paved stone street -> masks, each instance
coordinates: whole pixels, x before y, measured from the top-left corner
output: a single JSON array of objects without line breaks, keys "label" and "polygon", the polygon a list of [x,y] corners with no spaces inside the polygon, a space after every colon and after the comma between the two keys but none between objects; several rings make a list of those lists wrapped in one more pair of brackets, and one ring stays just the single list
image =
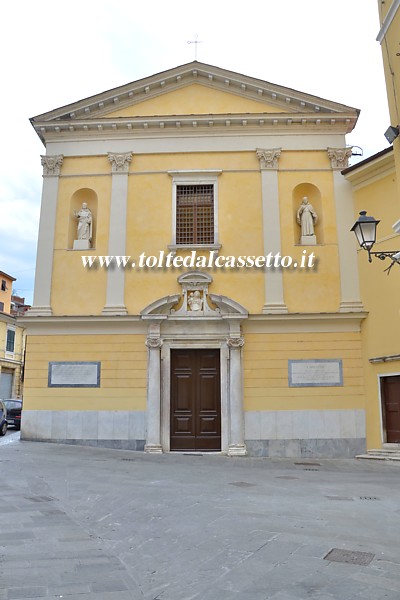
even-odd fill
[{"label": "paved stone street", "polygon": [[[69,600],[276,600],[329,599],[398,600],[400,596],[400,465],[383,462],[347,460],[310,460],[231,458],[218,455],[171,455],[152,456],[134,452],[39,443],[22,442],[10,430],[0,444],[0,600],[36,598],[63,598]],[[333,548],[352,552],[331,554],[331,561],[324,558]]]}]

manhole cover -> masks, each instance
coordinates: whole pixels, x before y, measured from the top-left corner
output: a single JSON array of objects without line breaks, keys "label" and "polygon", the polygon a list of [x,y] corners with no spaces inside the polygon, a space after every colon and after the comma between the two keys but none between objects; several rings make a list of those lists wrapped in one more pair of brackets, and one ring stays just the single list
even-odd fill
[{"label": "manhole cover", "polygon": [[246,482],[239,481],[237,482],[233,482],[229,484],[232,485],[239,487],[252,487],[256,485],[257,484],[254,484]]},{"label": "manhole cover", "polygon": [[369,565],[375,555],[373,553],[358,551],[353,551],[334,548],[323,558],[328,561],[337,562],[365,566]]}]

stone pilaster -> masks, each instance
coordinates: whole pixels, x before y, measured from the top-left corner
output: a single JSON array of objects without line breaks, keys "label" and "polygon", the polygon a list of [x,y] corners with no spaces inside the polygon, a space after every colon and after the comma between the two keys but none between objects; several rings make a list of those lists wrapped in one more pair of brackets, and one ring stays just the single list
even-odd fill
[{"label": "stone pilaster", "polygon": [[345,169],[348,165],[348,161],[352,154],[352,148],[328,148],[327,150],[333,172],[334,194],[334,198],[336,210],[336,223],[337,231],[340,272],[341,300],[339,308],[339,312],[345,312],[362,311],[363,307],[360,296],[357,256],[356,246],[354,242],[354,237],[350,229],[351,225],[354,221],[354,211],[352,191],[352,185],[341,175],[341,170]]},{"label": "stone pilaster", "polygon": [[51,289],[53,262],[54,242],[59,179],[63,159],[63,155],[55,155],[53,156],[41,156],[41,163],[43,167],[43,182],[37,253],[36,263],[35,284],[33,305],[27,315],[32,316],[49,316],[52,314],[51,303]]},{"label": "stone pilaster", "polygon": [[[264,252],[266,256],[270,252],[274,255],[281,252],[280,217],[280,213],[278,187],[278,163],[281,152],[280,148],[273,149],[257,149],[256,154],[260,161],[262,188],[263,226]],[[264,276],[265,298],[262,312],[268,314],[273,313],[284,314],[288,312],[287,307],[284,302],[283,281],[282,270],[272,268],[265,269]]]},{"label": "stone pilaster", "polygon": [[233,456],[242,456],[246,455],[246,448],[244,438],[244,423],[243,400],[243,383],[242,360],[242,349],[245,340],[241,337],[232,337],[227,339],[227,343],[229,350],[230,359],[229,378],[230,400],[230,431],[228,449],[228,455]]},{"label": "stone pilaster", "polygon": [[148,337],[146,341],[146,345],[148,349],[148,371],[147,376],[148,380],[147,393],[147,435],[145,451],[149,453],[162,453],[161,438],[161,352],[162,342],[161,338]]},{"label": "stone pilaster", "polygon": [[[132,152],[127,153],[109,153],[108,155],[112,170],[112,183],[110,217],[108,252],[108,256],[125,256],[126,248],[126,227],[129,166],[132,160]],[[106,304],[103,310],[103,314],[110,314],[114,315],[127,314],[124,297],[125,285],[125,273],[123,268],[118,268],[114,265],[107,272],[107,281]]]}]

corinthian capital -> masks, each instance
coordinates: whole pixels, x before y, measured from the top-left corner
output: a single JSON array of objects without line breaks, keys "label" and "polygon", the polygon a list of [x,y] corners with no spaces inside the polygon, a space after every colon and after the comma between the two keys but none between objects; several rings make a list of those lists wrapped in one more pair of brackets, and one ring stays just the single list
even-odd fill
[{"label": "corinthian capital", "polygon": [[161,347],[163,343],[161,339],[162,338],[152,338],[148,337],[145,342],[146,346],[150,349],[156,349],[161,348]]},{"label": "corinthian capital", "polygon": [[112,173],[127,173],[129,170],[129,165],[132,160],[132,152],[126,153],[108,153],[108,157],[110,162],[112,166]]},{"label": "corinthian capital", "polygon": [[256,154],[260,161],[260,166],[261,170],[268,169],[278,169],[278,160],[281,154],[281,148],[275,148],[273,149],[257,149]]},{"label": "corinthian capital", "polygon": [[63,155],[56,155],[52,156],[41,156],[41,163],[43,167],[43,176],[59,176],[60,174],[61,167],[63,160]]},{"label": "corinthian capital", "polygon": [[346,148],[327,148],[328,156],[331,161],[331,165],[332,169],[336,170],[340,170],[344,169],[348,167],[348,161],[352,154],[352,147],[348,147]]},{"label": "corinthian capital", "polygon": [[227,346],[233,349],[239,349],[243,347],[244,345],[244,341],[243,337],[239,337],[235,338],[228,338],[227,340]]}]

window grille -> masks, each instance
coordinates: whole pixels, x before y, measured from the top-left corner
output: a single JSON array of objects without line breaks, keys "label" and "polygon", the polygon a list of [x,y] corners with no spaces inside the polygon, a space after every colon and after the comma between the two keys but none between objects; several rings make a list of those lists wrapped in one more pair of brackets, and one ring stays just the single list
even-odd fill
[{"label": "window grille", "polygon": [[4,312],[4,303],[2,302],[0,302],[0,312]]},{"label": "window grille", "polygon": [[196,244],[214,244],[214,185],[181,185],[177,186],[176,197],[176,243],[185,245]]}]

